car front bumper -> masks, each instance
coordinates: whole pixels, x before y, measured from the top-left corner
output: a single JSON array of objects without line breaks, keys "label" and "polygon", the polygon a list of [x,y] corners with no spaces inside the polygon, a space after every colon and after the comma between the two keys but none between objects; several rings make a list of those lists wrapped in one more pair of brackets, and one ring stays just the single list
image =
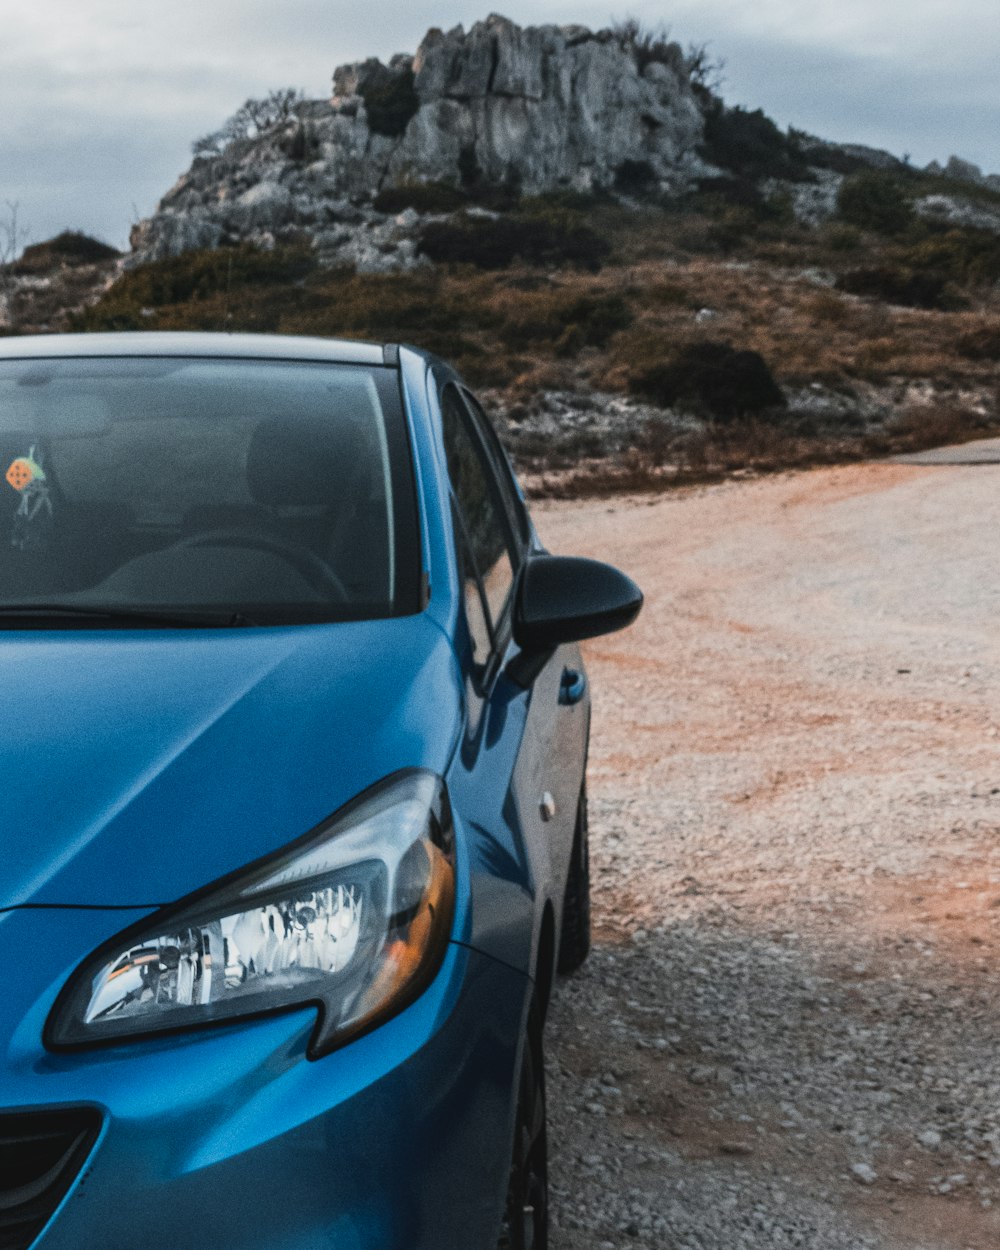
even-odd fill
[{"label": "car front bumper", "polygon": [[[107,912],[25,911],[0,915],[0,956],[16,978],[17,963],[43,967],[45,990],[34,993],[20,981],[1,1007],[0,1112],[87,1106],[99,1110],[103,1122],[95,1145],[34,1246],[47,1250],[397,1250],[494,1250],[508,1171],[522,1021],[531,984],[523,975],[478,952],[453,943],[433,984],[415,1003],[385,1025],[315,1062],[305,1056],[316,1013],[309,1008],[256,1020],[95,1050],[53,1055],[41,1047],[41,1027],[68,970],[59,951],[86,952],[109,932]],[[115,928],[139,916],[116,913]]]}]

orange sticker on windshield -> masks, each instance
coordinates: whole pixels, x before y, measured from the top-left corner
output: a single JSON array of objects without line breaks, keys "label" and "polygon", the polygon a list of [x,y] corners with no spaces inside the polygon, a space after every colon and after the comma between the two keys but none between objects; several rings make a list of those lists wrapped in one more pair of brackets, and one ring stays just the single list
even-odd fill
[{"label": "orange sticker on windshield", "polygon": [[8,483],[17,491],[23,492],[34,482],[45,483],[46,475],[41,466],[35,458],[35,448],[31,447],[28,455],[16,458],[9,467],[5,476]]},{"label": "orange sticker on windshield", "polygon": [[5,476],[9,485],[18,491],[23,491],[35,478],[33,463],[28,457],[18,457],[10,465]]}]

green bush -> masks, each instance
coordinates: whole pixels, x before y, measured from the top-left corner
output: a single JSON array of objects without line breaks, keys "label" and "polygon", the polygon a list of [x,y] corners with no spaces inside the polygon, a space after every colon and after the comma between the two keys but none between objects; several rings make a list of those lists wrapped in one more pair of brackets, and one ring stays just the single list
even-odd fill
[{"label": "green bush", "polygon": [[914,223],[915,217],[913,206],[907,190],[898,178],[889,173],[868,169],[846,178],[839,189],[837,201],[838,214],[842,220],[858,228],[889,236],[901,235]]},{"label": "green bush", "polygon": [[992,285],[1000,280],[1000,237],[990,231],[969,228],[934,231],[920,242],[912,245],[903,253],[903,261],[910,267],[920,270],[929,270],[956,284],[979,284]]},{"label": "green bush", "polygon": [[513,172],[501,180],[489,179],[478,163],[474,142],[461,147],[457,162],[461,190],[465,192],[468,201],[498,212],[511,211],[517,208],[521,199],[521,189],[518,178]]},{"label": "green bush", "polygon": [[964,306],[964,301],[950,289],[946,278],[937,273],[915,270],[902,266],[888,264],[851,270],[837,278],[836,289],[852,294],[878,299],[894,305],[935,310],[953,311]]},{"label": "green bush", "polygon": [[544,213],[525,213],[504,215],[494,219],[475,218],[465,214],[444,222],[433,222],[424,227],[419,244],[420,251],[436,263],[471,264],[483,269],[503,269],[519,260],[528,265],[551,267],[565,265],[596,271],[610,254],[611,246],[607,240],[582,222],[576,214],[551,211]]},{"label": "green bush", "polygon": [[727,342],[704,341],[684,345],[663,360],[646,366],[629,378],[629,389],[634,394],[664,407],[680,406],[723,422],[774,411],[787,406],[787,401],[762,356],[754,351],[736,349]]},{"label": "green bush", "polygon": [[817,143],[813,137],[806,132],[789,127],[789,138],[805,153],[810,165],[818,168],[827,169],[840,174],[849,175],[871,168],[862,158],[843,151],[834,145],[828,146],[822,143]]},{"label": "green bush", "polygon": [[753,179],[737,175],[703,178],[698,182],[698,197],[694,205],[711,214],[717,214],[729,207],[751,210],[755,215],[766,215],[766,206],[768,202]]},{"label": "green bush", "polygon": [[384,188],[374,197],[373,206],[377,211],[394,215],[410,207],[423,214],[439,214],[455,212],[469,202],[468,193],[447,183],[436,181],[424,183],[406,183]]},{"label": "green bush", "polygon": [[303,247],[286,247],[265,251],[246,245],[232,248],[192,251],[179,256],[139,266],[123,274],[97,303],[79,315],[74,323],[76,328],[84,331],[137,329],[147,325],[142,310],[213,300],[242,290],[298,282],[316,268],[311,249]]},{"label": "green bush", "polygon": [[649,161],[643,160],[626,159],[618,165],[615,172],[614,185],[616,190],[626,195],[635,196],[648,195],[657,188],[658,180],[654,169]]},{"label": "green bush", "polygon": [[858,250],[862,243],[862,237],[857,228],[848,224],[832,223],[825,229],[825,238],[828,245],[834,252],[850,252]]},{"label": "green bush", "polygon": [[587,213],[602,204],[613,202],[613,198],[606,190],[600,189],[589,191],[584,191],[571,188],[556,188],[522,199],[519,206],[523,212],[536,214],[563,211],[581,214]]},{"label": "green bush", "polygon": [[701,153],[707,161],[749,179],[770,177],[804,182],[811,177],[807,160],[794,139],[782,132],[762,110],[749,111],[739,107],[727,109],[719,99],[713,99],[705,112],[705,135]]},{"label": "green bush", "polygon": [[361,87],[360,93],[364,101],[369,127],[373,132],[391,137],[400,137],[419,108],[419,98],[415,90],[415,77],[411,68],[382,77],[376,77]]},{"label": "green bush", "polygon": [[16,272],[29,273],[52,269],[61,266],[71,267],[98,263],[118,258],[121,254],[118,250],[84,233],[66,230],[51,239],[25,248],[18,262],[14,267]]},{"label": "green bush", "polygon": [[710,251],[718,251],[725,255],[729,255],[747,245],[748,241],[758,233],[761,223],[759,218],[753,210],[731,206],[725,208],[713,217],[704,237]]}]

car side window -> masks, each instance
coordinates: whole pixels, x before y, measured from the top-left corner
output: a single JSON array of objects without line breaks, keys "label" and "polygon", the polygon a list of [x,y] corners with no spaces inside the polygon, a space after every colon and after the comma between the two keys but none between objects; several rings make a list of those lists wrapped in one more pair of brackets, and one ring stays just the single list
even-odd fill
[{"label": "car side window", "polygon": [[524,500],[516,483],[510,463],[493,426],[477,399],[467,390],[463,390],[463,396],[472,414],[474,421],[491,452],[495,463],[505,506],[510,518],[518,544],[523,549],[530,540],[530,525]]},{"label": "car side window", "polygon": [[496,472],[486,449],[473,427],[468,410],[454,386],[447,386],[441,398],[444,441],[456,512],[456,535],[460,552],[463,556],[466,610],[474,645],[478,648],[477,632],[481,632],[481,611],[485,608],[485,623],[494,645],[501,646],[520,553],[511,533]]},{"label": "car side window", "polygon": [[459,556],[464,606],[473,652],[473,662],[477,669],[484,669],[488,662],[493,643],[493,639],[483,590],[469,542],[463,518],[456,508],[454,514],[454,525]]}]

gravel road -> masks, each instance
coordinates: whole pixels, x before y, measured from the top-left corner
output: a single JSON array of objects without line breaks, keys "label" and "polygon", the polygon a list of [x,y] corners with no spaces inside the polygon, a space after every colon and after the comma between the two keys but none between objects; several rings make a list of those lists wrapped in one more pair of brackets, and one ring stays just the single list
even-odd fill
[{"label": "gravel road", "polygon": [[660,498],[535,505],[538,526],[552,550],[605,557],[631,572],[647,592],[647,607],[634,630],[588,646],[594,713],[590,781],[597,946],[583,971],[557,988],[548,1037],[555,1250],[745,1250],[959,1250],[1000,1246],[1000,699],[1000,467],[878,464],[738,482]]}]

